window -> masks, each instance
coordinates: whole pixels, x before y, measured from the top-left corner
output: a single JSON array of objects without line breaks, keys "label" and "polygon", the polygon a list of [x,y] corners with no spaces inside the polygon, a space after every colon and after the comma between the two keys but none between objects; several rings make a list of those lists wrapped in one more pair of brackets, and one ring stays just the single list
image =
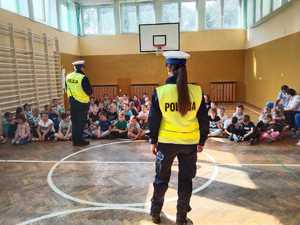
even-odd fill
[{"label": "window", "polygon": [[29,17],[29,9],[28,0],[17,0],[18,12],[20,15],[24,16]]},{"label": "window", "polygon": [[139,23],[142,24],[151,24],[155,23],[155,14],[154,7],[153,3],[141,3],[138,5],[139,13]]},{"label": "window", "polygon": [[196,2],[192,1],[194,2],[182,2],[181,5],[181,29],[185,31],[196,31],[198,28],[198,16]]},{"label": "window", "polygon": [[122,4],[121,7],[121,15],[122,21],[121,25],[122,29],[122,32],[127,33],[132,33],[137,32],[138,23],[137,14],[137,8],[135,4]]},{"label": "window", "polygon": [[161,17],[162,22],[169,23],[175,22],[179,22],[178,2],[167,2],[162,4],[162,19]]},{"label": "window", "polygon": [[1,8],[14,12],[17,12],[17,4],[16,0],[2,0],[0,1],[1,5]]},{"label": "window", "polygon": [[275,10],[281,7],[282,3],[282,0],[273,0],[273,10]]},{"label": "window", "polygon": [[44,0],[32,0],[33,9],[33,13],[34,19],[40,22],[46,22],[45,11],[45,4]]},{"label": "window", "polygon": [[58,27],[57,14],[57,8],[56,1],[50,0],[46,0],[45,3],[45,8],[46,22],[47,24],[56,28]]},{"label": "window", "polygon": [[256,0],[256,10],[255,8],[256,15],[255,20],[256,22],[260,20],[262,18],[261,9],[262,0]]},{"label": "window", "polygon": [[254,23],[253,16],[254,18],[254,2],[252,1],[248,1],[247,4],[247,26],[249,27],[253,25]]},{"label": "window", "polygon": [[76,7],[75,3],[73,1],[69,1],[68,8],[68,29],[69,27],[68,31],[75,35],[79,34],[78,33],[77,28],[77,22]]},{"label": "window", "polygon": [[210,29],[214,29],[221,28],[221,1],[219,0],[206,0],[205,11],[205,28]]},{"label": "window", "polygon": [[67,2],[65,1],[61,1],[59,2],[60,6],[59,4],[60,16],[60,26],[61,30],[68,32],[68,9]]},{"label": "window", "polygon": [[271,1],[273,0],[263,0],[263,15],[262,16],[264,17],[271,13]]},{"label": "window", "polygon": [[115,34],[115,25],[114,10],[113,6],[104,6],[99,8],[99,14],[100,32],[102,34]]},{"label": "window", "polygon": [[98,32],[98,22],[97,13],[97,9],[93,7],[89,7],[91,8],[84,8],[82,12],[83,13],[82,18],[83,16],[83,22],[84,34],[97,34]]},{"label": "window", "polygon": [[223,23],[223,28],[240,28],[241,24],[241,16],[240,12],[241,12],[240,0],[225,0],[224,3]]}]

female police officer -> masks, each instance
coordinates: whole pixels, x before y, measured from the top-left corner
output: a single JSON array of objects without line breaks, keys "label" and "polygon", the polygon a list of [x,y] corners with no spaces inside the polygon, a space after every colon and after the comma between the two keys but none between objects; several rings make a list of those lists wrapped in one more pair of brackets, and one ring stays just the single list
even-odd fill
[{"label": "female police officer", "polygon": [[178,186],[178,196],[176,224],[188,224],[187,213],[191,211],[190,202],[192,191],[192,180],[196,174],[197,151],[202,152],[208,133],[208,117],[206,108],[204,103],[202,91],[200,86],[189,84],[187,82],[186,60],[191,56],[185,52],[175,51],[170,51],[163,54],[166,59],[166,64],[169,75],[165,85],[158,87],[154,92],[152,98],[152,104],[149,117],[150,126],[151,148],[152,152],[156,155],[156,174],[154,184],[154,191],[152,199],[151,212],[152,219],[154,223],[160,223],[160,215],[164,201],[164,196],[167,190],[170,177],[172,165],[176,155],[179,163]]}]

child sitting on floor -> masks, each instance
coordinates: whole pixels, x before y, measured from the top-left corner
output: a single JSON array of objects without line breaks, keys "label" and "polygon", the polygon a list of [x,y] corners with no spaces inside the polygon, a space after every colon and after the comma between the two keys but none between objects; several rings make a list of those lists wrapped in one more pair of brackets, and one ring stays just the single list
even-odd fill
[{"label": "child sitting on floor", "polygon": [[33,140],[36,140],[34,139],[38,138],[37,130],[39,121],[40,121],[40,115],[39,110],[38,108],[34,108],[32,111],[32,118],[31,122],[33,123],[29,123],[31,129],[32,137],[33,135]]},{"label": "child sitting on floor", "polygon": [[210,109],[209,124],[209,136],[212,137],[220,136],[221,135],[223,131],[222,129],[221,120],[219,116],[218,117],[216,108],[212,108]]},{"label": "child sitting on floor", "polygon": [[231,123],[227,128],[226,130],[225,128],[225,133],[227,134],[230,141],[239,142],[242,140],[242,135],[241,137],[242,131],[240,125],[238,122],[238,118],[237,117],[233,117]]},{"label": "child sitting on floor", "polygon": [[233,117],[236,117],[238,119],[238,123],[241,125],[243,123],[244,117],[244,107],[243,105],[239,105],[236,107],[236,111],[233,115]]},{"label": "child sitting on floor", "polygon": [[100,138],[100,128],[98,124],[98,121],[94,122],[90,122],[86,130],[85,131],[86,136],[87,134],[87,138],[97,139]]},{"label": "child sitting on floor", "polygon": [[58,132],[54,135],[56,136],[56,140],[61,141],[66,141],[71,140],[72,134],[72,125],[70,117],[67,113],[61,113],[61,118],[62,120],[60,122]]},{"label": "child sitting on floor", "polygon": [[127,138],[127,134],[128,130],[127,122],[125,118],[125,112],[123,111],[119,113],[118,119],[115,123],[112,130],[112,136],[115,138]]},{"label": "child sitting on floor", "polygon": [[222,128],[225,129],[227,128],[231,121],[230,121],[225,113],[225,107],[221,106],[221,108],[220,106],[217,110],[219,118],[220,116]]},{"label": "child sitting on floor", "polygon": [[141,129],[141,128],[138,122],[137,123],[137,118],[136,116],[132,116],[128,124],[128,138],[129,138],[133,140],[140,140],[145,138],[145,133],[143,129]]},{"label": "child sitting on floor", "polygon": [[42,112],[41,114],[41,118],[38,124],[37,132],[39,141],[50,141],[54,140],[55,136],[55,132],[54,128],[53,121],[49,119],[48,114],[48,112]]},{"label": "child sitting on floor", "polygon": [[10,138],[8,139],[14,138],[15,132],[17,126],[16,121],[12,113],[10,112],[5,112],[4,115],[2,123],[3,133],[5,138]]},{"label": "child sitting on floor", "polygon": [[259,125],[258,123],[258,126],[260,130],[260,141],[264,142],[265,141],[269,143],[271,143],[275,141],[279,138],[280,134],[280,131],[279,131],[276,123],[273,119],[271,114],[268,114],[266,118],[266,121],[264,122],[261,121]]},{"label": "child sitting on floor", "polygon": [[141,108],[142,109],[139,113],[138,117],[139,123],[140,123],[142,128],[145,129],[148,127],[148,122],[149,112],[148,108],[144,105],[142,105]]},{"label": "child sitting on floor", "polygon": [[106,138],[110,135],[111,131],[111,123],[107,118],[107,117],[106,113],[102,112],[104,113],[100,113],[99,123],[100,129],[100,138]]},{"label": "child sitting on floor", "polygon": [[21,145],[29,143],[31,140],[31,136],[30,127],[26,119],[24,114],[19,114],[17,120],[17,128],[16,130],[14,139],[12,140],[12,144]]},{"label": "child sitting on floor", "polygon": [[251,122],[250,117],[249,115],[245,115],[244,118],[244,120],[241,127],[242,131],[242,141],[246,141],[250,143],[250,144],[254,144],[257,141],[255,131],[255,126],[253,122]]}]

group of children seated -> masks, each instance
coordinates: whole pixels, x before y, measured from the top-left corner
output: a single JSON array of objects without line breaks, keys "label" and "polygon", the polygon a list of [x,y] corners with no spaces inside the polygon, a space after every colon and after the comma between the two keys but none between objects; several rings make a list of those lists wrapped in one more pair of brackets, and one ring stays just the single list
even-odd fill
[{"label": "group of children seated", "polygon": [[251,120],[250,116],[244,113],[244,105],[237,105],[236,110],[230,119],[225,114],[225,107],[214,108],[210,108],[209,113],[209,137],[228,137],[231,141],[238,142],[242,142],[244,141],[250,144],[255,144],[259,142],[266,142],[270,143],[277,140],[281,135],[284,131],[288,129],[288,126],[284,119],[283,114],[278,110],[274,110],[272,113],[270,108],[266,107],[260,116],[258,121],[256,125]]},{"label": "group of children seated", "polygon": [[[251,119],[249,115],[245,114],[243,105],[238,105],[232,117],[227,117],[224,107],[219,107],[214,103],[210,101],[207,95],[204,96],[205,103],[209,113],[209,137],[228,137],[231,141],[238,142],[247,142],[251,144],[255,144],[259,142],[266,142],[271,143],[286,135],[291,130],[297,131],[294,124],[300,127],[300,120],[293,123],[290,115],[299,116],[299,108],[295,112],[288,110],[291,105],[283,101],[285,92],[281,90],[280,98],[275,103],[269,102],[263,110],[256,124]],[[87,121],[84,131],[85,138],[99,139],[108,138],[129,138],[133,140],[148,139],[148,119],[151,101],[145,93],[140,99],[136,96],[130,98],[126,95],[119,97],[111,98],[105,95],[100,99],[91,98]],[[5,112],[2,123],[4,136],[0,136],[0,142],[4,143],[9,139],[12,144],[25,144],[34,141],[67,141],[72,139],[72,125],[70,116],[56,98],[50,105],[45,105],[42,113],[36,108],[31,109],[31,105],[27,104],[22,107],[18,107],[15,114],[9,112]],[[297,107],[300,107],[300,96],[294,94],[289,101]]]},{"label": "group of children seated", "polygon": [[[151,102],[145,94],[140,100],[135,96],[131,99],[126,95],[112,99],[105,95],[101,101],[91,98],[91,102],[88,114],[88,120],[84,132],[85,138],[99,139],[104,138],[129,138],[135,140],[147,138],[149,108]],[[58,100],[54,99],[50,105],[45,105],[42,113],[36,108],[31,109],[30,105],[26,104],[22,107],[18,107],[15,114],[8,112],[4,113],[2,122],[3,136],[0,136],[0,142],[3,143],[10,139],[12,144],[21,145],[29,143],[32,141],[69,141],[72,137],[72,126],[70,114],[66,112],[63,106],[59,104]]]},{"label": "group of children seated", "polygon": [[129,138],[135,140],[147,139],[148,127],[148,122],[149,110],[151,102],[149,98],[145,94],[140,100],[136,95],[130,100],[127,95],[121,97],[117,97],[112,100],[107,96],[105,95],[103,101],[96,100],[92,97],[88,115],[88,122],[84,131],[85,138],[99,139],[106,138]]},{"label": "group of children seated", "polygon": [[276,101],[276,103],[268,102],[262,111],[256,123],[251,120],[250,116],[244,113],[244,105],[238,105],[236,109],[231,118],[228,118],[225,113],[225,107],[217,107],[215,103],[210,102],[208,96],[205,96],[206,107],[209,109],[209,137],[228,137],[230,141],[239,142],[247,142],[252,145],[260,142],[264,142],[271,143],[288,135],[292,133],[295,136],[297,136],[297,128],[293,127],[294,123],[290,123],[286,117],[287,111],[283,105],[281,101]]}]

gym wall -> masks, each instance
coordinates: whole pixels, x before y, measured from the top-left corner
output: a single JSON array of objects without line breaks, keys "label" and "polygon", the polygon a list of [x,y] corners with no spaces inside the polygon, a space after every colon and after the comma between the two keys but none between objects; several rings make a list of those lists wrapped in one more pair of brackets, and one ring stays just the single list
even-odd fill
[{"label": "gym wall", "polygon": [[280,88],[284,84],[286,84],[300,92],[300,12],[300,1],[291,1],[291,7],[288,7],[273,17],[268,21],[255,28],[249,30],[248,35],[247,48],[245,56],[245,101],[260,108],[264,106],[265,102],[271,100],[275,100]]},{"label": "gym wall", "polygon": [[[115,35],[113,36],[88,36],[80,38],[80,48],[82,57],[86,62],[87,73],[90,79],[93,84],[115,84],[119,86],[123,93],[128,93],[130,84],[163,84],[167,76],[166,70],[163,57],[152,54],[139,54],[138,35]],[[244,101],[244,61],[245,31],[241,30],[210,30],[212,31],[190,32],[185,32],[181,34],[181,49],[190,52],[192,56],[188,63],[189,81],[197,83],[201,85],[205,92],[209,93],[209,82],[222,80],[238,82],[237,91],[237,101]]]},{"label": "gym wall", "polygon": [[48,37],[53,37],[51,38],[57,37],[59,41],[59,49],[62,54],[62,66],[67,68],[70,65],[64,64],[64,63],[77,57],[79,58],[80,52],[79,45],[79,41],[77,37],[69,33],[61,31],[46,25],[33,21],[28,18],[19,15],[2,9],[0,9],[0,23],[5,24],[11,23],[17,28],[25,30],[30,29],[34,33],[41,35],[44,33],[46,33]]}]

